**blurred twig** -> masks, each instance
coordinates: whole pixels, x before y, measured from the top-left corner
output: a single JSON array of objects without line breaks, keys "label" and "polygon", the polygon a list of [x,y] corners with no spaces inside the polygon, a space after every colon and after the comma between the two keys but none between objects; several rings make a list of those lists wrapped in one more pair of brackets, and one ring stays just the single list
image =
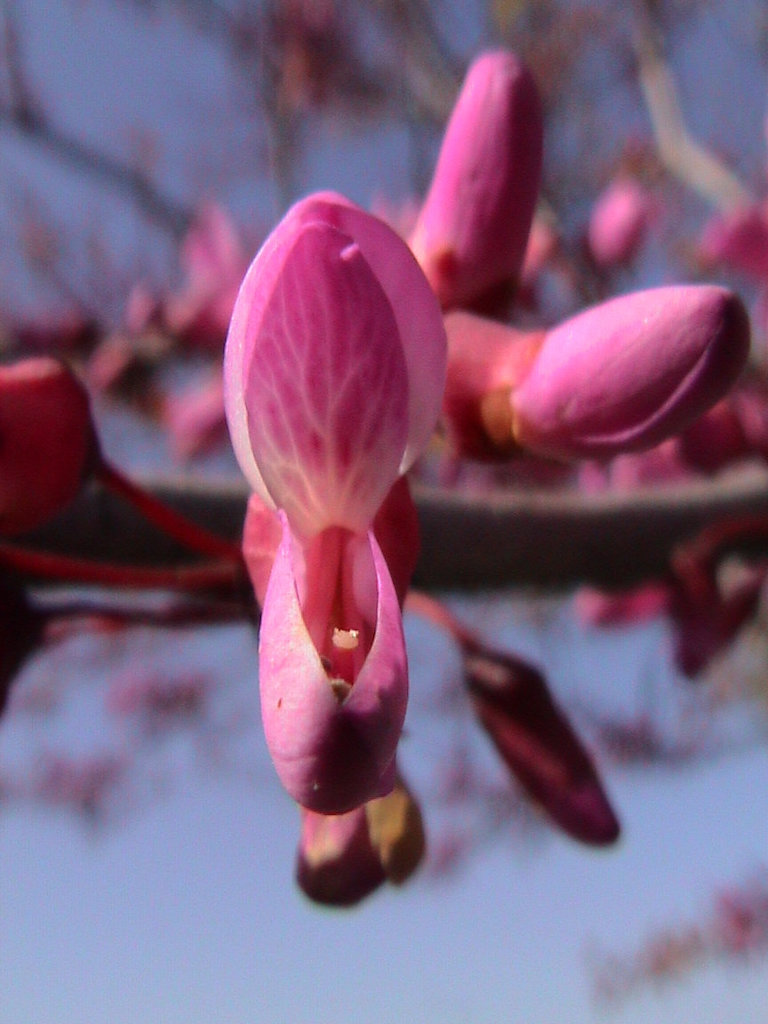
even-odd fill
[{"label": "blurred twig", "polygon": [[743,183],[708,150],[691,137],[685,124],[673,76],[664,55],[664,47],[660,29],[655,18],[654,5],[648,0],[638,0],[633,38],[638,64],[639,79],[651,121],[659,156],[662,162],[673,175],[717,207],[724,210],[753,203],[754,199]]}]

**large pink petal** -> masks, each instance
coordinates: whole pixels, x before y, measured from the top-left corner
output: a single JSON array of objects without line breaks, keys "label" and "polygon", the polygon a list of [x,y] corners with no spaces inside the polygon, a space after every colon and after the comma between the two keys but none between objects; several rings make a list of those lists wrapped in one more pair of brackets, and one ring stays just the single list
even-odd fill
[{"label": "large pink petal", "polygon": [[282,513],[283,537],[274,562],[264,603],[260,637],[260,682],[262,713],[268,746],[281,781],[292,797],[303,806],[324,814],[340,814],[390,790],[394,781],[394,757],[405,715],[408,688],[406,651],[397,596],[385,562],[372,531],[368,535],[377,595],[375,627],[370,649],[351,687],[337,686],[328,675],[304,620],[298,594],[293,546],[298,543]]},{"label": "large pink petal", "polygon": [[272,500],[285,511],[297,531],[308,536],[334,524],[364,533],[397,476],[407,437],[408,379],[392,308],[356,243],[327,224],[311,223],[303,226],[283,255],[280,275],[261,288],[257,276],[252,283],[263,295],[261,309],[252,309],[244,328],[253,341],[244,378],[247,426],[254,457]]}]

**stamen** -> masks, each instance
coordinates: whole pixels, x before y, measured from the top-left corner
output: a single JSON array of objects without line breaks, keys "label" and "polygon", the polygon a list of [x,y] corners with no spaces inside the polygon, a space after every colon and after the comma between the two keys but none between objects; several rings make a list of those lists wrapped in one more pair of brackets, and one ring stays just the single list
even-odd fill
[{"label": "stamen", "polygon": [[332,642],[334,647],[340,650],[349,651],[355,650],[359,646],[360,638],[360,631],[357,629],[341,629],[334,626],[332,636]]},{"label": "stamen", "polygon": [[339,704],[342,704],[348,695],[352,688],[351,684],[339,677],[330,677],[329,680],[332,691]]}]

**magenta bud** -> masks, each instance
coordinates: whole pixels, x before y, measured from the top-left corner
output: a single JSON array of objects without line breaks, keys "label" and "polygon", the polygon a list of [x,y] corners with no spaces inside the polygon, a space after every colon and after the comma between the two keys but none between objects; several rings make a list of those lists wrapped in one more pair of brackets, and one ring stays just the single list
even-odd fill
[{"label": "magenta bud", "polygon": [[53,358],[39,357],[0,367],[0,535],[11,536],[32,530],[54,517],[79,491],[97,449],[88,396],[80,382],[64,364]]},{"label": "magenta bud", "polygon": [[522,62],[510,52],[498,51],[481,55],[470,68],[446,130],[432,181],[410,243],[443,308],[474,306],[490,290],[503,283],[517,284],[540,183],[542,155],[542,116],[540,100],[534,80]]},{"label": "magenta bud", "polygon": [[513,435],[520,446],[539,454],[562,459],[611,457],[619,453],[647,449],[684,428],[727,393],[746,363],[750,341],[749,318],[739,297],[724,288],[707,285],[684,285],[658,288],[622,296],[589,309],[548,331],[529,373],[511,395]]},{"label": "magenta bud", "polygon": [[609,845],[617,840],[620,828],[590,757],[564,714],[555,703],[542,676],[535,668],[510,655],[473,647],[464,653],[465,677],[476,713],[503,760],[523,787],[552,819],[571,837],[592,845]]},{"label": "magenta bud", "polygon": [[595,261],[600,267],[609,267],[628,263],[635,255],[642,242],[654,211],[653,200],[647,191],[635,181],[629,178],[619,178],[610,184],[598,198],[592,210],[588,227],[588,241],[590,250]]}]

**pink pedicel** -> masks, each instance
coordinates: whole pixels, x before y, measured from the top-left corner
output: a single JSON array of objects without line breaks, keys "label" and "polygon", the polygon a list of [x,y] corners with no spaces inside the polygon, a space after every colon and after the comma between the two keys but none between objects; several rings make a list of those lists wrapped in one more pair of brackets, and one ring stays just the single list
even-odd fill
[{"label": "pink pedicel", "polygon": [[587,240],[592,257],[598,265],[606,268],[623,265],[631,261],[638,251],[654,213],[654,203],[648,192],[637,182],[629,178],[623,177],[613,181],[598,198],[592,210],[588,226]]},{"label": "pink pedicel", "polygon": [[443,407],[443,418],[448,439],[454,455],[484,461],[503,459],[519,450],[512,433],[512,418],[509,397],[513,388],[527,375],[543,341],[544,331],[525,331],[464,311],[452,311],[445,318],[448,347],[448,362]]},{"label": "pink pedicel", "polygon": [[249,269],[236,301],[225,353],[225,406],[235,453],[255,492],[249,507],[243,550],[263,609],[260,636],[260,682],[264,726],[273,762],[287,790],[302,806],[322,814],[341,814],[390,791],[394,778],[394,756],[404,718],[408,691],[407,666],[400,608],[419,546],[415,516],[402,474],[428,443],[440,405],[445,375],[445,335],[440,310],[424,276],[404,242],[381,222],[335,194],[320,194],[297,203],[269,237]]},{"label": "pink pedicel", "polygon": [[749,346],[749,319],[741,301],[731,292],[715,285],[686,285],[657,288],[620,297],[586,310],[547,332],[529,374],[513,392],[511,399],[514,437],[520,446],[536,453],[562,459],[607,458],[622,452],[646,449],[681,430],[727,393],[746,363]]},{"label": "pink pedicel", "polygon": [[0,536],[12,536],[33,530],[50,520],[70,502],[78,492],[95,458],[97,447],[87,393],[75,376],[61,361],[47,357],[39,357],[0,367]]},{"label": "pink pedicel", "polygon": [[540,183],[542,156],[542,114],[538,91],[530,73],[514,54],[497,50],[480,56],[470,67],[444,136],[432,182],[410,242],[443,308],[472,308],[492,288],[508,282],[514,288],[520,273]]}]

